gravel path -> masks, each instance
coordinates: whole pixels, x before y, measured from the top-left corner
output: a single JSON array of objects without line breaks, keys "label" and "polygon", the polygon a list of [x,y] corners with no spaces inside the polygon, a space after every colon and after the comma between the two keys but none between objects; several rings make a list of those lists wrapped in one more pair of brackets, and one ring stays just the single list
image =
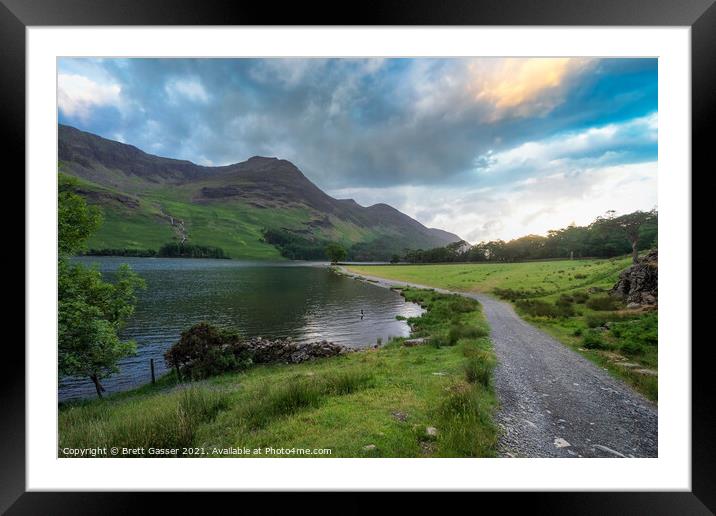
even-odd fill
[{"label": "gravel path", "polygon": [[[521,319],[509,304],[483,294],[455,292],[480,301],[491,329],[491,337],[498,360],[495,376],[495,386],[500,405],[496,420],[502,429],[500,444],[500,455],[512,457],[657,457],[657,406],[587,359]],[[376,284],[384,287],[409,285],[419,288],[433,288],[425,286],[361,275]],[[341,267],[343,273],[353,275]],[[447,293],[443,288],[434,290]]]}]

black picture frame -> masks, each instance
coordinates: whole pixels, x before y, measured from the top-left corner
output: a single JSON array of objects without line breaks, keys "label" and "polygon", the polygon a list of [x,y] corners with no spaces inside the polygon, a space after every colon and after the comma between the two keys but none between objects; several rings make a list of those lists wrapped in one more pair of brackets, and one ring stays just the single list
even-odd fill
[{"label": "black picture frame", "polygon": [[[208,0],[0,0],[0,110],[5,163],[15,163],[15,170],[25,170],[25,30],[28,26],[145,25],[408,25],[685,26],[691,27],[692,119],[692,182],[697,168],[706,173],[707,162],[712,170],[710,131],[716,99],[716,6],[713,0],[523,0],[377,1],[351,5],[336,3],[272,3]],[[715,450],[714,427],[708,354],[709,339],[692,348],[692,492],[590,493],[537,493],[500,495],[510,500],[493,500],[498,494],[483,494],[506,508],[527,501],[533,511],[553,513],[606,514],[614,512],[643,514],[710,514],[716,510],[716,488],[713,471]],[[161,503],[181,505],[183,514],[206,503],[187,493],[140,494],[126,493],[25,493],[25,352],[20,346],[7,340],[4,372],[0,397],[3,409],[0,445],[0,509],[10,514],[123,514],[148,509],[157,495]],[[318,507],[314,495],[302,494],[291,501],[320,511],[329,507],[324,498]],[[355,503],[343,505],[341,512],[365,512],[374,508],[373,501],[363,498]],[[226,502],[224,494],[204,494],[217,509]],[[284,498],[272,494],[270,507],[264,500],[264,512],[272,512]],[[708,257],[695,257],[692,262],[695,271]],[[241,494],[245,502],[260,495]],[[423,497],[417,494],[412,500],[423,505]],[[33,272],[25,268],[26,277]]]}]

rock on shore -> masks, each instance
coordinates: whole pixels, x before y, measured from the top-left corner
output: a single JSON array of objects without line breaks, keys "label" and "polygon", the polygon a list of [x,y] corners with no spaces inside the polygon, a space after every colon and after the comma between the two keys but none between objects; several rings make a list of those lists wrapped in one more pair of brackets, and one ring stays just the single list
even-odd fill
[{"label": "rock on shore", "polygon": [[332,342],[324,341],[298,343],[289,338],[285,339],[270,340],[259,337],[254,337],[243,342],[249,352],[251,353],[254,363],[274,363],[278,362],[289,363],[298,363],[317,358],[322,358],[336,356],[350,351],[350,349]]}]

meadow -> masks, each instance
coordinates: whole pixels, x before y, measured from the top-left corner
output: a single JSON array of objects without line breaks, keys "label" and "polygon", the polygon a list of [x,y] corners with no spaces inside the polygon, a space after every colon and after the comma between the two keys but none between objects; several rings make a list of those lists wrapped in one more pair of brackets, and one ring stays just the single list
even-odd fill
[{"label": "meadow", "polygon": [[[412,328],[411,339],[422,338],[422,343],[398,338],[376,348],[300,364],[256,365],[241,373],[231,373],[188,384],[178,384],[172,372],[153,384],[98,400],[61,404],[59,415],[60,456],[70,455],[63,448],[118,447],[142,449],[138,456],[149,456],[149,447],[180,449],[191,448],[196,456],[226,456],[226,448],[325,450],[319,457],[494,457],[498,432],[492,420],[496,403],[491,380],[495,361],[480,304],[472,299],[415,289],[403,289],[405,299],[419,303],[426,309],[422,316],[407,320]],[[296,456],[278,452],[265,452],[260,456]],[[186,456],[181,451],[169,455]]]},{"label": "meadow", "polygon": [[650,399],[656,401],[658,397],[658,349],[657,336],[658,316],[657,311],[626,310],[624,306],[607,295],[607,291],[614,285],[620,272],[631,264],[631,259],[625,257],[605,260],[566,260],[511,263],[493,263],[357,266],[348,267],[352,272],[368,276],[375,276],[456,291],[487,293],[511,302],[521,316],[625,381]]}]

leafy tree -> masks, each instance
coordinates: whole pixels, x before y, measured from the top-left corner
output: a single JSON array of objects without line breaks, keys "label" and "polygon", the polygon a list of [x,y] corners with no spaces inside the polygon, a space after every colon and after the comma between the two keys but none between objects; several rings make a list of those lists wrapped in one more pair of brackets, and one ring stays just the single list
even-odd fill
[{"label": "leafy tree", "polygon": [[84,199],[73,191],[77,186],[77,180],[61,173],[58,176],[58,245],[60,255],[71,255],[85,249],[86,241],[93,232],[97,230],[101,223],[101,216],[99,211],[96,207],[88,206]]},{"label": "leafy tree", "polygon": [[340,261],[345,260],[347,256],[347,252],[344,247],[337,243],[331,243],[326,246],[325,251],[326,256],[330,259],[331,263],[336,263]]},{"label": "leafy tree", "polygon": [[99,381],[117,370],[117,361],[136,352],[136,345],[133,341],[121,342],[118,333],[134,310],[136,300],[135,291],[144,286],[144,281],[124,264],[118,269],[115,283],[104,282],[100,271],[69,261],[72,255],[84,249],[88,238],[101,222],[99,212],[73,191],[78,183],[60,174],[58,197],[58,357],[58,367],[61,375],[84,376],[92,380],[100,398],[104,389]]},{"label": "leafy tree", "polygon": [[641,231],[642,227],[656,218],[656,210],[652,210],[648,212],[638,211],[617,217],[614,211],[608,211],[605,217],[599,217],[594,223],[595,228],[602,231],[616,231],[621,233],[626,237],[630,244],[631,248],[633,263],[637,263],[638,259],[638,246],[641,235]]},{"label": "leafy tree", "polygon": [[65,258],[59,260],[58,273],[59,371],[61,375],[88,377],[94,384],[99,398],[104,390],[100,380],[117,371],[117,361],[136,352],[136,344],[132,341],[121,342],[118,333],[134,310],[136,300],[135,291],[143,286],[143,280],[124,264],[117,270],[115,283],[104,282],[98,270],[69,262]]},{"label": "leafy tree", "polygon": [[400,260],[400,255],[398,254],[393,254],[391,257],[390,263],[394,264],[399,262]]}]

